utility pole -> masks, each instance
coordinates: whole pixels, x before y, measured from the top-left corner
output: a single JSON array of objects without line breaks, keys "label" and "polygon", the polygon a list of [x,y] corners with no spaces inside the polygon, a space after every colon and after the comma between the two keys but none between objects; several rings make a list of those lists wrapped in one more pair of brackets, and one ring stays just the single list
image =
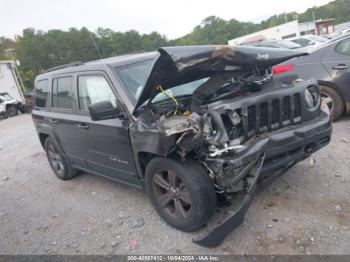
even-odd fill
[{"label": "utility pole", "polygon": [[100,59],[102,59],[102,57],[98,47],[94,40],[92,35],[90,31],[89,30],[89,35],[92,42],[98,54]]}]

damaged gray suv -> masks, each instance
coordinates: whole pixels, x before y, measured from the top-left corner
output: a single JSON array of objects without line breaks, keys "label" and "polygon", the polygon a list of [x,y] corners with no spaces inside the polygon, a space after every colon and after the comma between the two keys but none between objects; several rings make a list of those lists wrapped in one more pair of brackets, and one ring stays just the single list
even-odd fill
[{"label": "damaged gray suv", "polygon": [[[35,107],[32,115],[41,143],[45,150],[50,164],[57,177],[63,180],[71,179],[81,170],[117,180],[145,190],[158,213],[168,224],[182,231],[193,231],[207,225],[206,233],[193,242],[208,247],[219,245],[228,233],[240,225],[257,189],[264,187],[286,170],[329,143],[332,129],[328,108],[321,106],[320,92],[316,81],[297,80],[291,85],[282,84],[273,78],[273,66],[289,59],[307,54],[291,50],[262,48],[243,46],[190,46],[161,48],[158,52],[132,54],[85,63],[75,63],[52,69],[36,77],[35,92]],[[219,217],[220,210],[231,208],[225,217]],[[218,222],[211,223],[217,216]]]}]

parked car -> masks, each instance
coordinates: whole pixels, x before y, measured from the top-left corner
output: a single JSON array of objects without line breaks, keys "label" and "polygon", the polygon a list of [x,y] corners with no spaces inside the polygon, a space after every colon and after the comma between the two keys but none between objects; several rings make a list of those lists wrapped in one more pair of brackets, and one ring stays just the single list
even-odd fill
[{"label": "parked car", "polygon": [[290,41],[300,45],[301,47],[305,48],[314,48],[323,45],[329,41],[328,39],[320,36],[314,35],[306,35],[298,38],[294,38],[290,40]]},{"label": "parked car", "polygon": [[0,103],[2,106],[3,110],[1,116],[2,114],[2,118],[5,118],[15,116],[18,114],[18,111],[22,112],[20,113],[24,113],[26,112],[25,105],[19,100],[15,99],[12,97],[6,92],[2,93],[0,93]]},{"label": "parked car", "polygon": [[323,36],[326,37],[328,39],[332,39],[343,35],[350,34],[350,27],[345,27]]},{"label": "parked car", "polygon": [[344,113],[350,113],[350,35],[345,37],[341,37],[334,41],[332,39],[329,43],[314,50],[307,56],[297,58],[283,63],[275,68],[275,77],[280,79],[283,82],[288,83],[296,78],[306,79],[316,78],[320,86],[321,94],[331,109],[333,121],[337,119]]},{"label": "parked car", "polygon": [[226,218],[209,230],[208,234],[194,241],[202,246],[218,246],[228,233],[241,224],[257,187],[264,187],[284,171],[329,143],[332,130],[328,107],[321,108],[319,89],[315,81],[299,82],[287,87],[274,80],[271,74],[271,67],[294,57],[306,55],[302,52],[269,48],[217,46],[191,46],[187,47],[165,47],[156,52],[127,55],[81,64],[75,64],[52,70],[37,77],[35,81],[35,105],[32,114],[39,138],[55,175],[62,180],[72,179],[81,170],[117,180],[145,190],[158,214],[171,226],[184,231],[194,231],[205,225],[219,207],[228,204],[234,199],[239,205],[233,212],[229,212]]},{"label": "parked car", "polygon": [[275,48],[294,49],[302,48],[300,47],[302,46],[298,44],[287,40],[263,40],[263,41],[247,43],[246,43],[242,45],[251,46],[264,47]]}]

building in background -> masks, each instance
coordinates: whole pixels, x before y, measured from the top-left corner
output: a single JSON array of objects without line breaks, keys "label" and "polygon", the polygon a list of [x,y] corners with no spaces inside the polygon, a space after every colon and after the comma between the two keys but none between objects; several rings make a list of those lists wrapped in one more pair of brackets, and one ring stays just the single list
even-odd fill
[{"label": "building in background", "polygon": [[311,22],[300,23],[296,20],[283,24],[263,30],[253,33],[237,38],[228,41],[228,45],[233,45],[252,42],[260,41],[269,39],[270,40],[277,40],[293,38],[311,34],[318,35],[328,34],[334,32],[334,19],[326,19],[324,20],[318,20]]},{"label": "building in background", "polygon": [[18,70],[14,61],[0,61],[0,93],[8,93],[12,98],[20,100],[24,103],[23,86],[21,79],[20,79]]}]

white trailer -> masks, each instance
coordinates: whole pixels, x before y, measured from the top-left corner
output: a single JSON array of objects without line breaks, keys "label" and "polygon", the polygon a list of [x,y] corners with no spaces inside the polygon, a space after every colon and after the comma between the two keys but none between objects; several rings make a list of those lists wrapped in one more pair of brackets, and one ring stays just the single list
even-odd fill
[{"label": "white trailer", "polygon": [[27,108],[24,102],[25,102],[23,91],[22,86],[23,88],[23,83],[16,66],[15,62],[11,61],[0,61],[0,119],[6,118],[10,116],[14,116],[18,114],[18,110],[22,113],[27,112]]},{"label": "white trailer", "polygon": [[0,61],[0,93],[7,93],[12,97],[17,100],[20,100],[23,104],[24,102],[23,87],[23,85],[20,78],[19,77],[19,73],[16,66],[15,62],[11,61]]}]

